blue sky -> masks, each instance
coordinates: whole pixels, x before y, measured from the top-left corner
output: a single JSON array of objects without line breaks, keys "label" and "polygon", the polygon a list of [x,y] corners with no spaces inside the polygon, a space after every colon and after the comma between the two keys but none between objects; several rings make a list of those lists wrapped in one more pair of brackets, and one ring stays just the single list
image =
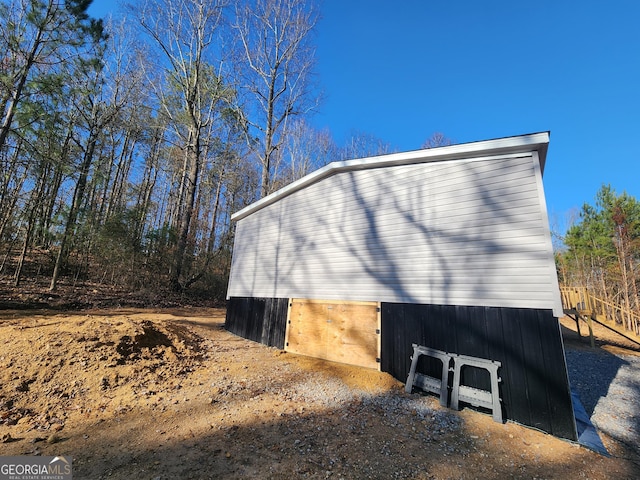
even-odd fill
[{"label": "blue sky", "polygon": [[[569,212],[592,200],[602,184],[609,183],[620,194],[623,190],[639,199],[640,123],[640,33],[640,2],[629,0],[594,1],[542,0],[531,2],[500,0],[479,1],[379,0],[323,0],[316,39],[318,80],[326,98],[313,122],[316,127],[329,129],[339,144],[355,130],[377,136],[399,151],[418,149],[433,132],[440,132],[459,143],[544,131],[552,132],[544,179],[547,204],[552,223],[558,223],[561,230]],[[111,0],[95,0],[91,11],[98,16],[116,7]]]}]

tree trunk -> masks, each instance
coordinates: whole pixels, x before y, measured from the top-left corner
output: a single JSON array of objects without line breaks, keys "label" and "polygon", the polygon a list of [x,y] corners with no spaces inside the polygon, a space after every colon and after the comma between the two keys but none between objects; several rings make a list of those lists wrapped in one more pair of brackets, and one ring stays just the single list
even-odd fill
[{"label": "tree trunk", "polygon": [[148,213],[154,188],[157,180],[158,172],[157,166],[160,154],[160,147],[162,140],[162,133],[158,128],[154,135],[150,155],[145,166],[145,170],[142,183],[136,203],[136,207],[138,212],[135,236],[137,243],[141,245],[145,226],[145,220]]},{"label": "tree trunk", "polygon": [[212,218],[208,242],[206,252],[208,257],[212,254],[215,246],[216,236],[217,221],[220,199],[222,186],[224,179],[224,165],[221,165],[220,177],[219,177],[214,200],[214,206],[212,214]]},{"label": "tree trunk", "polygon": [[46,182],[47,173],[47,169],[45,168],[42,173],[35,188],[32,192],[32,199],[27,222],[27,226],[23,241],[23,245],[14,276],[14,286],[18,287],[20,283],[22,271],[31,240],[35,222],[36,213],[39,209],[43,198],[44,183]]},{"label": "tree trunk", "polygon": [[27,227],[23,241],[23,245],[14,276],[14,287],[18,287],[20,283],[21,275],[24,263],[27,253],[31,237],[31,233],[33,229],[33,213],[34,209],[32,209],[27,225]]},{"label": "tree trunk", "polygon": [[182,291],[182,286],[180,283],[180,278],[182,274],[184,263],[184,258],[187,245],[190,223],[194,207],[200,167],[200,143],[198,127],[192,127],[187,148],[188,155],[190,158],[189,166],[186,178],[184,193],[185,204],[180,212],[179,223],[178,238],[173,267],[170,278],[170,287],[175,291]]},{"label": "tree trunk", "polygon": [[96,134],[93,129],[89,132],[88,146],[80,170],[80,174],[76,186],[70,211],[67,220],[56,260],[49,290],[53,292],[56,288],[58,279],[63,262],[66,260],[67,252],[67,245],[70,234],[75,225],[78,211],[84,195],[91,163],[92,163],[97,141]]}]

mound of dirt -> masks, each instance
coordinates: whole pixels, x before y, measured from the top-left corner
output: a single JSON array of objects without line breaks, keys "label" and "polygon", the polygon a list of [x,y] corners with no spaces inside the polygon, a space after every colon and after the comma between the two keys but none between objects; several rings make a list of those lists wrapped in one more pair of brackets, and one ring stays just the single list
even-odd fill
[{"label": "mound of dirt", "polygon": [[200,367],[207,358],[207,341],[192,332],[185,326],[169,322],[158,323],[125,315],[85,315],[69,317],[58,314],[31,315],[26,321],[23,317],[2,321],[3,335],[7,344],[0,355],[0,381],[3,387],[0,393],[0,423],[8,426],[20,424],[36,431],[60,430],[64,427],[71,412],[87,416],[94,412],[103,412],[111,407],[121,413],[131,408],[131,396],[140,395],[152,396],[155,390],[162,389]]},{"label": "mound of dirt", "polygon": [[436,397],[406,394],[401,383],[383,373],[290,354],[239,338],[223,330],[224,310],[188,308],[158,311],[138,310],[98,311],[67,314],[57,311],[0,311],[0,451],[2,455],[72,455],[74,478],[146,479],[203,478],[400,478],[423,479],[460,478],[639,478],[640,472],[635,452],[607,437],[604,442],[614,456],[604,457],[578,446],[512,423],[496,424],[490,416],[467,410],[456,412],[440,407]]}]

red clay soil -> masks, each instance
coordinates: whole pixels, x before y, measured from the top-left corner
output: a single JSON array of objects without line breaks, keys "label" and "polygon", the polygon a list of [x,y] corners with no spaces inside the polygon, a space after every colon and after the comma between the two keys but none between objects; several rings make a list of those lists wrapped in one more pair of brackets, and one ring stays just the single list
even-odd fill
[{"label": "red clay soil", "polygon": [[[404,394],[403,385],[386,374],[294,355],[238,338],[223,329],[225,310],[209,308],[97,310],[74,312],[43,310],[0,310],[0,455],[71,455],[75,479],[298,478],[373,478],[452,479],[555,478],[626,479],[640,478],[640,459],[634,450],[609,438],[602,438],[612,457],[606,457],[569,442],[513,423],[497,424],[489,416],[466,409],[458,413],[439,406],[437,397]],[[633,346],[608,337],[608,332],[598,332],[599,348],[633,352]],[[562,320],[568,348],[591,348],[575,336],[575,322]]]}]

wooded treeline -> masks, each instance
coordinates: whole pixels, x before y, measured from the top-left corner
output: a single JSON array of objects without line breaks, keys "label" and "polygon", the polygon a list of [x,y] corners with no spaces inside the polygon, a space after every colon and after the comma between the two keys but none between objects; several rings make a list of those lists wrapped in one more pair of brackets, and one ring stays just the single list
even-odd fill
[{"label": "wooded treeline", "polygon": [[314,75],[313,35],[320,13],[314,2],[306,0],[150,0],[131,4],[122,14],[107,21],[89,17],[90,0],[0,0],[0,110],[2,114],[0,138],[0,275],[18,285],[24,278],[45,280],[53,291],[60,281],[78,283],[89,281],[124,286],[132,290],[170,288],[177,292],[198,285],[217,298],[224,298],[233,234],[229,215],[259,198],[333,160],[389,152],[388,145],[365,134],[356,134],[343,146],[337,146],[328,131],[317,131],[308,121],[322,97]]},{"label": "wooded treeline", "polygon": [[582,207],[578,221],[569,228],[564,239],[566,250],[557,253],[556,257],[561,283],[571,286],[587,287],[591,293],[609,303],[619,305],[640,315],[640,203],[633,197],[625,193],[617,194],[610,185],[603,185],[597,194],[593,205],[586,203]]},{"label": "wooded treeline", "polygon": [[[329,131],[313,129],[310,120],[322,97],[315,70],[313,35],[321,12],[312,0],[149,0],[133,3],[113,18],[105,21],[89,17],[90,0],[0,0],[0,278],[17,286],[27,278],[56,290],[59,281],[78,285],[93,282],[133,289],[199,289],[218,299],[224,299],[233,238],[232,212],[332,161],[392,152],[390,145],[366,133],[356,133],[343,145],[337,145]],[[562,283],[588,287],[603,298],[639,310],[640,207],[635,199],[603,186],[593,207],[585,203],[579,222],[569,229],[564,240],[567,249],[556,254]],[[423,143],[423,148],[452,144],[444,135],[437,133]]]}]

